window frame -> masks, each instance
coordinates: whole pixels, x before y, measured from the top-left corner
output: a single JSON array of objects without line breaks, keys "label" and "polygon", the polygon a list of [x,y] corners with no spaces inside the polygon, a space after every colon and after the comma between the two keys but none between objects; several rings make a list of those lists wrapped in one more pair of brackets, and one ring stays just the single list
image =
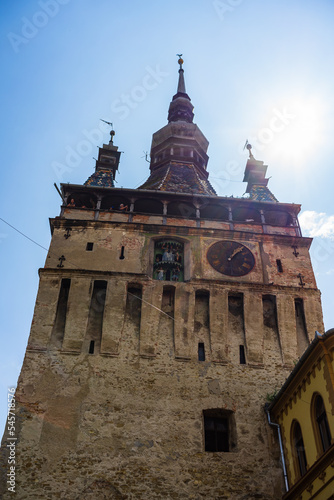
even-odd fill
[{"label": "window frame", "polygon": [[[295,472],[297,479],[298,479],[305,475],[308,469],[308,465],[305,447],[304,443],[302,430],[300,424],[297,420],[293,420],[291,427],[291,447],[293,456],[293,460]],[[300,435],[296,434],[299,433]]]},{"label": "window frame", "polygon": [[[203,449],[205,453],[230,453],[236,450],[236,428],[234,414],[233,410],[228,410],[217,408],[213,409],[206,409],[202,411],[203,431]],[[219,424],[226,428],[224,429],[219,429]],[[214,441],[215,446],[213,447],[209,444]],[[213,425],[213,429],[209,429],[210,424]],[[209,436],[209,433],[213,433],[213,438]],[[209,449],[207,448],[216,448],[214,449]]]},{"label": "window frame", "polygon": [[[173,285],[178,282],[185,282],[185,243],[178,239],[171,237],[161,237],[153,240],[153,255],[152,276],[154,280],[156,280]],[[162,274],[159,279],[159,270]]]},{"label": "window frame", "polygon": [[[332,437],[330,428],[327,416],[326,408],[323,397],[319,392],[315,392],[312,397],[311,408],[311,419],[315,438],[318,455],[317,459],[330,448],[332,441]],[[323,412],[319,415],[317,415],[317,402],[321,400],[323,408]],[[323,435],[323,427],[319,422],[320,418],[325,428],[325,435]],[[327,442],[327,447],[326,444],[326,440]]]}]

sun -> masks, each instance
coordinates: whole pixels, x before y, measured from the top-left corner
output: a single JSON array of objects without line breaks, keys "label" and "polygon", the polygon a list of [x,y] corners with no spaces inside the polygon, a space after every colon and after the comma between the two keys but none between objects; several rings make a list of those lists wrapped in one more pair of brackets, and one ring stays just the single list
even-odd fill
[{"label": "sun", "polygon": [[256,139],[255,149],[259,157],[265,151],[266,158],[289,168],[300,168],[313,157],[317,155],[319,149],[324,142],[325,114],[325,107],[323,101],[319,97],[297,98],[291,98],[287,99],[282,99],[281,104],[271,109],[271,115],[267,119],[267,125],[258,131]]}]

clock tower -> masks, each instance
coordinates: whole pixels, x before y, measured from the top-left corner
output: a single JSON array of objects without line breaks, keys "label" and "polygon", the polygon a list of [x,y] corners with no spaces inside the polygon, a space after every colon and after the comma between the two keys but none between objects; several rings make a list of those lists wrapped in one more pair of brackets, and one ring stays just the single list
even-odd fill
[{"label": "clock tower", "polygon": [[[320,293],[316,285],[309,254],[311,239],[302,237],[298,222],[299,204],[280,203],[268,189],[267,166],[253,157],[250,145],[244,180],[247,184],[248,198],[218,197],[208,179],[208,141],[194,122],[193,107],[185,86],[183,61],[180,57],[178,86],[169,108],[168,123],[153,135],[149,179],[138,189],[114,188],[120,156],[112,130],[110,142],[100,148],[95,171],[83,185],[63,184],[60,214],[50,220],[52,239],[44,268],[39,270],[40,282],[28,345],[16,393],[16,499],[126,499],[183,498],[277,499],[283,494],[284,486],[275,432],[268,426],[263,408],[268,394],[279,388],[317,331],[323,332]],[[7,482],[10,436],[5,433],[2,444],[1,498],[11,498]]]}]

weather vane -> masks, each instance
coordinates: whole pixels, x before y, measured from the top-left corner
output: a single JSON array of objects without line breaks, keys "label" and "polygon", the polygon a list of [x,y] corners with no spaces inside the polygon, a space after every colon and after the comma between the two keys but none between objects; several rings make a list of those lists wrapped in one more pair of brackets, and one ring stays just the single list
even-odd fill
[{"label": "weather vane", "polygon": [[112,145],[113,141],[113,136],[115,135],[115,131],[113,129],[113,123],[111,122],[106,121],[102,119],[99,120],[107,124],[111,127],[110,135],[111,137],[109,145],[111,143]]},{"label": "weather vane", "polygon": [[182,55],[184,54],[175,54],[179,57],[178,62],[180,66],[180,69],[182,69],[182,65],[184,61],[183,62]]},{"label": "weather vane", "polygon": [[110,125],[113,130],[113,123],[106,121],[102,119],[99,120],[109,125],[109,127]]}]

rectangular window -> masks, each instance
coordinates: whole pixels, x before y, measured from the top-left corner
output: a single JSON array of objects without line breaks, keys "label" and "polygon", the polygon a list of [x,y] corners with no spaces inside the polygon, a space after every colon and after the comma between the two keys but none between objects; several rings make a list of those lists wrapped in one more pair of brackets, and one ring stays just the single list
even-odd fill
[{"label": "rectangular window", "polygon": [[95,345],[94,347],[95,341],[93,340],[90,341],[89,350],[89,354],[94,354],[94,349]]},{"label": "rectangular window", "polygon": [[241,345],[239,347],[239,354],[240,360],[240,364],[246,364],[245,351],[244,347],[245,346]]},{"label": "rectangular window", "polygon": [[280,259],[277,259],[276,262],[277,266],[277,270],[279,273],[283,273],[283,268],[282,263]]},{"label": "rectangular window", "polygon": [[86,251],[92,251],[93,249],[94,243],[92,242],[87,242],[86,249]]},{"label": "rectangular window", "polygon": [[212,452],[229,452],[229,425],[228,418],[220,417],[208,416],[204,415],[205,442],[205,451]]},{"label": "rectangular window", "polygon": [[213,408],[204,410],[203,411],[204,438],[205,442],[204,450],[208,452],[232,452],[236,449],[237,445],[236,425],[235,420],[234,413],[232,410],[219,408]]},{"label": "rectangular window", "polygon": [[299,298],[295,298],[295,316],[296,322],[297,344],[297,353],[300,357],[309,344],[308,336],[307,332],[305,315],[304,310],[304,304],[303,299]]},{"label": "rectangular window", "polygon": [[205,350],[204,343],[199,343],[198,346],[198,360],[201,361],[205,361]]}]

